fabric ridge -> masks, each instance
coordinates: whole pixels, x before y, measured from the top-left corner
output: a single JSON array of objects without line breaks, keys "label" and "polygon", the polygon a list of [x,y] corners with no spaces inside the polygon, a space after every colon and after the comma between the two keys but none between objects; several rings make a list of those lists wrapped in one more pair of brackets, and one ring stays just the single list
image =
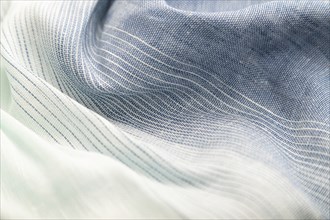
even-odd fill
[{"label": "fabric ridge", "polygon": [[330,80],[329,76],[330,44],[330,5],[328,0],[297,1],[239,0],[168,0],[28,1],[1,1],[1,219],[330,219],[330,142],[329,138]]}]

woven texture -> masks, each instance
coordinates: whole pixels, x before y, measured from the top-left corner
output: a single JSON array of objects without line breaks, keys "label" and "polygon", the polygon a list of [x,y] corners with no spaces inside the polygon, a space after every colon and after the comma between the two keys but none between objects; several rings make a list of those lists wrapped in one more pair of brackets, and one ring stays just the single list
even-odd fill
[{"label": "woven texture", "polygon": [[118,0],[114,1],[61,1],[1,2],[1,115],[1,218],[146,218],[283,219],[330,218],[329,180],[330,166],[329,113],[330,1],[228,1]]}]

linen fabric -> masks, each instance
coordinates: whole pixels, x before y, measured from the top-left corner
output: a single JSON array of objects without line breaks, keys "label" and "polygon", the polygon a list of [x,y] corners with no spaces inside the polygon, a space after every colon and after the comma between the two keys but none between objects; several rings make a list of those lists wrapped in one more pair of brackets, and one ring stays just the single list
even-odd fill
[{"label": "linen fabric", "polygon": [[330,219],[329,178],[330,161],[329,128],[329,108],[330,10],[329,1],[222,1],[127,0],[99,1],[1,1],[1,219],[205,219]]}]

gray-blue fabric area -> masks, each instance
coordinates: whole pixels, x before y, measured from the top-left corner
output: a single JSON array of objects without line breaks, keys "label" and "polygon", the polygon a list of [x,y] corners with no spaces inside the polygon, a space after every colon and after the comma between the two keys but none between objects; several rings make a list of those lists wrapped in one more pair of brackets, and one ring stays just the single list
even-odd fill
[{"label": "gray-blue fabric area", "polygon": [[[91,60],[89,66],[96,69],[97,75],[85,76],[81,80],[85,81],[95,106],[102,106],[96,110],[116,122],[127,125],[133,132],[138,130],[168,141],[198,148],[227,148],[271,164],[279,169],[301,190],[305,192],[323,212],[325,217],[329,217],[329,69],[330,16],[328,1],[277,1],[273,2],[259,1],[169,1],[117,1],[105,4],[101,2],[90,25],[96,31],[90,31],[86,51],[96,59]],[[247,150],[244,146],[245,141],[255,142],[253,148]],[[242,130],[244,134],[234,135]],[[253,137],[246,141],[246,136]],[[262,139],[261,144],[255,139]]]}]

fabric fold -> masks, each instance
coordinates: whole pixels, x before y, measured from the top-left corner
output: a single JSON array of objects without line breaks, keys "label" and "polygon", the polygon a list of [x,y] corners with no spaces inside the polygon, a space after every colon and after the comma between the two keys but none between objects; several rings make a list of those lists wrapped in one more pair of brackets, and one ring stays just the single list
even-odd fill
[{"label": "fabric fold", "polygon": [[329,120],[329,77],[330,7],[328,1],[188,1],[154,0],[135,1],[125,0],[101,1],[18,1],[6,2],[1,12],[1,218],[57,218],[64,219],[103,218],[242,219],[329,219],[329,175],[330,171]]}]

